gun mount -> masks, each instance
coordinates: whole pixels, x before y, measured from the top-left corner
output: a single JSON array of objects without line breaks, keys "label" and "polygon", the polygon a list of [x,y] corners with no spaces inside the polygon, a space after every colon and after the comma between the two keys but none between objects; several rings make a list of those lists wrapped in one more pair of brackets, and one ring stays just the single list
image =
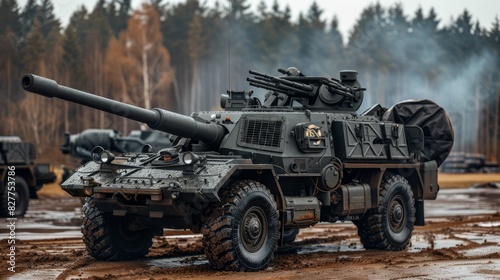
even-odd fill
[{"label": "gun mount", "polygon": [[155,152],[127,153],[117,156],[99,146],[93,149],[92,160],[79,169],[60,186],[73,196],[85,197],[82,226],[83,239],[90,255],[101,260],[133,259],[145,256],[152,244],[152,236],[164,233],[162,228],[189,229],[196,233],[202,233],[205,252],[210,263],[216,269],[252,271],[266,269],[277,247],[293,241],[299,229],[312,226],[319,222],[354,221],[363,246],[373,249],[402,250],[408,245],[414,226],[424,225],[424,201],[436,198],[439,188],[437,184],[437,168],[450,151],[453,141],[451,124],[443,109],[431,101],[405,102],[386,109],[378,104],[360,115],[355,112],[362,103],[364,91],[357,80],[357,71],[342,71],[340,79],[304,76],[296,68],[279,71],[286,76],[278,77],[251,71],[250,85],[269,90],[263,103],[251,91],[229,91],[220,98],[224,111],[194,113],[189,117],[159,109],[148,110],[58,85],[55,81],[32,75],[25,75],[22,82],[24,89],[50,97],[61,98],[145,123],[152,128],[178,135],[172,146]]}]

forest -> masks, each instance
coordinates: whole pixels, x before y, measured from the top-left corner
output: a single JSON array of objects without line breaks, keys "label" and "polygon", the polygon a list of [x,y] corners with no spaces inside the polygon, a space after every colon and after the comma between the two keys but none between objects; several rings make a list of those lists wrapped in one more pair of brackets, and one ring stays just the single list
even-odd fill
[{"label": "forest", "polygon": [[432,99],[446,109],[454,125],[455,139],[454,151],[485,153],[489,160],[500,160],[500,21],[497,17],[492,26],[481,26],[466,9],[445,24],[434,9],[405,11],[402,4],[387,6],[372,4],[363,10],[346,39],[341,35],[335,15],[327,15],[315,1],[293,21],[291,15],[292,7],[280,5],[278,0],[269,6],[262,1],[252,10],[249,0],[229,0],[210,6],[199,0],[188,0],[175,4],[160,0],[147,1],[137,10],[131,9],[131,0],[99,0],[91,10],[81,6],[73,14],[65,27],[54,13],[54,3],[50,0],[30,0],[22,7],[14,0],[0,0],[0,121],[0,135],[17,135],[36,144],[39,157],[49,159],[57,154],[65,131],[77,133],[86,128],[109,128],[119,130],[124,134],[141,127],[139,123],[59,100],[54,100],[24,92],[20,86],[20,79],[24,73],[33,73],[51,78],[61,84],[146,108],[161,108],[185,114],[200,110],[219,109],[219,96],[227,90],[248,90],[247,76],[250,69],[278,76],[277,68],[298,67],[304,74],[338,78],[340,69],[358,70],[360,83],[367,88],[363,110],[378,102],[385,108],[405,99]]}]

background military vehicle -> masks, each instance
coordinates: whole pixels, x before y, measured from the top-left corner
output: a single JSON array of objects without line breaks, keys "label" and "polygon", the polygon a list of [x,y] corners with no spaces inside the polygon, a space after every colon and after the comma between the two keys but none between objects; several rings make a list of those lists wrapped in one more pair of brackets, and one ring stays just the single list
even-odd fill
[{"label": "background military vehicle", "polygon": [[[63,154],[68,154],[75,158],[80,160],[81,165],[92,160],[91,151],[96,146],[100,146],[107,150],[116,154],[130,152],[140,152],[144,145],[149,144],[155,150],[171,146],[170,135],[160,131],[150,131],[132,130],[128,136],[122,136],[121,132],[111,129],[87,129],[77,134],[71,134],[67,132],[64,135],[64,140],[63,144],[60,148]],[[73,174],[74,170],[64,166],[62,180],[63,182]]]},{"label": "background military vehicle", "polygon": [[121,132],[111,129],[87,129],[77,134],[71,134],[67,132],[64,135],[64,142],[60,149],[63,154],[67,154],[73,157],[80,159],[82,164],[92,160],[91,153],[92,149],[96,146],[100,146],[107,150],[115,153],[140,152],[144,145],[148,144],[152,146],[153,150],[159,150],[159,149],[171,146],[170,135],[160,131],[150,131],[132,130],[128,136],[122,136]]},{"label": "background military vehicle", "polygon": [[440,171],[444,173],[500,173],[500,166],[498,162],[488,161],[486,155],[478,153],[451,152],[444,163],[440,167]]},{"label": "background military vehicle", "polygon": [[254,271],[267,268],[278,246],[284,244],[285,233],[321,222],[352,221],[357,225],[362,244],[368,249],[403,250],[409,242],[415,225],[424,225],[424,201],[436,198],[438,192],[437,169],[449,152],[453,143],[452,129],[448,117],[442,108],[428,100],[404,102],[387,109],[377,104],[360,115],[356,113],[363,100],[364,90],[359,84],[356,71],[341,71],[339,79],[303,75],[296,68],[288,68],[279,78],[250,70],[249,85],[269,90],[263,103],[250,91],[229,91],[220,98],[224,111],[202,111],[186,116],[161,109],[148,110],[59,85],[55,81],[31,74],[25,75],[22,80],[23,89],[51,98],[55,97],[109,112],[128,112],[124,117],[144,123],[153,129],[176,135],[171,147],[154,151],[146,145],[140,153],[127,153],[117,156],[101,147],[95,147],[92,152],[93,159],[62,184],[62,188],[73,196],[86,197],[82,223],[83,240],[90,255],[101,260],[133,259],[146,256],[154,235],[162,235],[163,228],[180,229],[189,228],[196,233],[202,233],[206,256],[215,269]]},{"label": "background military vehicle", "polygon": [[30,198],[38,198],[37,191],[46,183],[54,182],[56,177],[54,173],[50,171],[50,164],[35,164],[36,152],[33,143],[23,142],[18,136],[0,136],[0,194],[1,198],[0,213],[1,217],[23,216],[28,208]]}]

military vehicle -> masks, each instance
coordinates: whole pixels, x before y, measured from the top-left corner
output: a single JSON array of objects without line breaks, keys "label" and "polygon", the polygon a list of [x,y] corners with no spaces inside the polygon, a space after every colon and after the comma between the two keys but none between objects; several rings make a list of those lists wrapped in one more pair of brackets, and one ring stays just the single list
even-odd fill
[{"label": "military vehicle", "polygon": [[56,177],[54,173],[50,171],[50,164],[35,164],[34,162],[36,155],[34,144],[29,142],[23,142],[18,136],[0,136],[0,194],[1,198],[0,213],[1,217],[23,216],[27,210],[30,198],[34,199],[38,198],[37,191],[41,189],[43,184],[54,182]]},{"label": "military vehicle", "polygon": [[323,222],[351,221],[357,225],[361,243],[368,249],[402,250],[409,244],[414,226],[424,225],[424,201],[436,198],[438,192],[437,169],[449,152],[453,143],[452,127],[443,108],[428,100],[402,102],[388,109],[376,105],[360,114],[356,113],[363,100],[365,89],[361,87],[355,70],[340,71],[340,79],[303,75],[297,68],[279,69],[283,76],[276,76],[250,71],[249,85],[268,90],[264,102],[253,95],[253,91],[229,91],[220,98],[223,111],[200,111],[187,116],[160,109],[148,110],[60,85],[56,81],[31,74],[22,77],[23,89],[51,98],[55,97],[94,108],[147,124],[150,128],[176,135],[171,147],[153,151],[147,144],[140,153],[125,153],[117,157],[101,147],[94,147],[92,154],[93,159],[62,184],[62,188],[73,196],[86,197],[82,223],[83,240],[90,255],[99,260],[136,259],[146,255],[155,235],[162,235],[164,229],[188,229],[204,235],[202,239],[208,261],[216,270],[257,271],[268,267],[276,249],[286,242],[288,233]]},{"label": "military vehicle", "polygon": [[[119,131],[111,129],[88,129],[76,134],[64,133],[64,140],[63,144],[60,148],[63,154],[67,154],[80,160],[81,165],[82,165],[92,160],[92,150],[95,146],[99,146],[113,153],[140,152],[144,145],[149,144],[155,150],[171,146],[170,135],[166,133],[158,131],[150,131],[132,130],[129,135],[124,137]],[[63,171],[62,180],[63,182],[73,174],[74,170],[63,165]]]},{"label": "military vehicle", "polygon": [[92,160],[92,149],[96,146],[100,146],[109,151],[115,153],[140,152],[143,146],[147,144],[151,145],[154,150],[159,150],[159,149],[171,146],[170,135],[166,133],[158,131],[150,131],[132,130],[128,136],[122,136],[121,132],[111,129],[86,129],[79,133],[75,134],[71,134],[67,132],[64,135],[64,143],[60,148],[63,154],[71,155],[72,157],[80,159],[82,164]]}]

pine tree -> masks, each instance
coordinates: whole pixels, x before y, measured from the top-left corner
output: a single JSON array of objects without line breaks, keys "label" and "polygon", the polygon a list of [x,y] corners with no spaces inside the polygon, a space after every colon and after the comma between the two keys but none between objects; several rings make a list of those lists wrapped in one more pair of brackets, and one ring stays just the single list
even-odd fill
[{"label": "pine tree", "polygon": [[33,26],[28,34],[27,34],[25,43],[23,47],[21,55],[23,62],[24,67],[24,71],[31,73],[40,73],[42,69],[41,65],[43,60],[43,56],[45,53],[45,42],[44,42],[40,24],[37,20],[35,20]]},{"label": "pine tree", "polygon": [[74,86],[77,86],[78,82],[81,78],[83,74],[82,67],[83,62],[82,59],[82,54],[81,45],[79,44],[77,32],[73,25],[68,25],[64,32],[63,49],[64,50],[63,57],[63,67],[65,70],[65,72],[68,76],[68,83]]},{"label": "pine tree", "polygon": [[190,90],[191,94],[190,106],[188,111],[194,111],[200,108],[201,104],[205,104],[202,92],[203,90],[200,79],[200,59],[203,53],[205,46],[205,41],[203,37],[203,28],[200,15],[195,15],[192,21],[189,26],[188,35],[188,45],[189,57],[191,61],[192,65],[192,81]]},{"label": "pine tree", "polygon": [[[63,51],[62,61],[60,66],[62,70],[63,76],[61,77],[65,82],[65,83],[77,88],[81,88],[85,80],[84,77],[82,54],[81,46],[78,39],[77,31],[74,26],[70,23],[65,30],[64,34],[63,45]],[[65,132],[70,131],[69,118],[69,109],[76,106],[66,102],[64,105],[64,122],[63,126]]]},{"label": "pine tree", "polygon": [[81,48],[83,49],[87,41],[87,37],[90,33],[89,14],[86,8],[82,5],[73,13],[70,19],[68,27],[71,26],[71,27],[75,32],[77,36],[77,41]]},{"label": "pine tree", "polygon": [[162,23],[161,28],[164,40],[164,44],[171,52],[176,54],[172,59],[173,63],[181,67],[186,67],[187,61],[189,61],[189,55],[187,47],[189,25],[193,20],[194,16],[198,13],[202,13],[202,8],[198,0],[188,0],[184,3],[180,3],[167,9],[164,13],[165,20]]},{"label": "pine tree", "polygon": [[54,33],[55,32],[59,33],[60,29],[60,21],[55,18],[54,11],[54,7],[51,0],[42,0],[38,10],[37,19],[40,20],[42,36],[45,38],[48,38],[50,33]]},{"label": "pine tree", "polygon": [[204,51],[200,61],[199,70],[202,74],[199,77],[204,89],[204,97],[206,101],[199,109],[218,108],[220,101],[220,93],[230,88],[228,85],[228,64],[229,58],[228,56],[230,47],[228,43],[227,20],[226,22],[224,12],[220,6],[216,3],[215,7],[209,8],[204,8],[201,19],[203,28],[204,39]]},{"label": "pine tree", "polygon": [[[163,12],[164,21],[161,24],[161,28],[164,46],[172,53],[176,53],[171,59],[172,65],[175,65],[175,76],[173,82],[174,88],[173,90],[177,100],[181,95],[192,94],[190,91],[193,85],[193,62],[191,59],[192,55],[189,48],[189,39],[190,26],[194,22],[194,18],[204,14],[206,7],[200,5],[199,0],[187,0],[186,2],[177,4],[167,8]],[[190,113],[190,104],[189,100],[193,100],[189,95],[182,98],[189,101],[183,104],[179,103],[177,109],[181,112],[186,114]],[[205,29],[196,31],[201,36],[206,37],[201,34],[208,29],[204,28]],[[195,53],[198,60],[204,53]],[[205,45],[196,47],[205,50]],[[195,48],[192,42],[191,49]]]},{"label": "pine tree", "polygon": [[0,69],[0,99],[5,101],[3,108],[0,112],[0,119],[4,120],[4,125],[0,126],[0,134],[14,134],[15,122],[13,104],[22,96],[18,92],[18,86],[16,85],[19,81],[18,76],[21,67],[19,58],[19,33],[20,27],[19,12],[19,8],[15,0],[0,0],[0,65],[3,65]]},{"label": "pine tree", "polygon": [[46,68],[46,75],[51,76],[57,76],[60,72],[58,68],[60,58],[61,58],[63,50],[62,49],[62,36],[60,32],[61,27],[59,20],[55,18],[54,12],[54,8],[51,0],[42,0],[38,10],[37,18],[41,19],[40,25],[40,29],[44,42],[45,49],[44,64]]},{"label": "pine tree", "polygon": [[379,3],[368,7],[362,11],[361,16],[356,23],[350,35],[346,53],[346,58],[347,62],[360,72],[364,78],[365,84],[368,90],[364,104],[368,104],[379,103],[385,106],[385,90],[382,83],[379,83],[378,77],[383,75],[384,69],[379,69],[385,66],[378,62],[385,60],[388,55],[381,45],[382,34],[384,34],[384,15],[385,11]]},{"label": "pine tree", "polygon": [[109,23],[113,31],[114,37],[118,37],[119,33],[127,28],[127,22],[131,8],[131,0],[113,0],[107,5],[106,10],[107,15]]},{"label": "pine tree", "polygon": [[259,62],[261,62],[261,67],[268,69],[275,70],[279,68],[286,68],[290,66],[297,65],[299,59],[297,56],[298,46],[299,46],[297,37],[289,20],[290,16],[286,9],[282,10],[277,1],[274,1],[271,7],[271,11],[263,10],[260,20],[256,26],[256,46],[258,43],[257,52],[255,55]]},{"label": "pine tree", "polygon": [[253,43],[252,39],[256,38],[255,23],[255,17],[250,10],[250,4],[248,4],[247,0],[229,0],[230,5],[227,18],[226,17],[229,35],[228,42],[230,47],[228,55],[229,57],[229,78],[230,88],[242,88],[247,85],[245,84],[244,79],[248,72],[248,68],[253,68],[251,64],[256,64],[252,57],[255,57],[255,51],[251,47]]},{"label": "pine tree", "polygon": [[21,23],[20,22],[19,8],[17,4],[16,0],[0,0],[0,34],[6,34],[9,32],[19,32]]},{"label": "pine tree", "polygon": [[21,34],[20,34],[22,38],[25,38],[29,32],[30,32],[35,20],[39,7],[36,3],[38,1],[34,0],[28,0],[25,5],[20,16],[21,22],[21,31],[20,29]]},{"label": "pine tree", "polygon": [[[43,75],[45,74],[45,67],[44,63],[45,47],[40,23],[36,19],[33,25],[26,37],[26,41],[22,49],[21,56],[23,60],[24,70],[25,73],[37,73]],[[40,108],[43,108],[44,101],[41,96],[31,95],[23,99],[20,106],[25,115],[26,115],[27,121],[26,125],[22,125],[25,135],[33,135],[27,139],[33,140],[38,147],[42,144],[40,135],[43,128],[43,113]],[[43,150],[39,148],[38,150]]]},{"label": "pine tree", "polygon": [[[489,151],[492,156],[492,159],[500,163],[500,84],[497,82],[500,81],[500,67],[497,62],[494,67],[490,72],[489,79],[485,82],[486,89],[491,97],[493,97],[489,104],[491,114],[489,123],[493,126],[490,128],[491,134],[490,148]],[[487,40],[488,48],[496,59],[500,60],[500,21],[498,15],[494,21],[491,28],[487,33]]]},{"label": "pine tree", "polygon": [[[109,22],[106,10],[106,2],[103,0],[99,0],[88,17],[88,20],[86,21],[88,33],[86,34],[85,43],[83,49],[85,65],[84,63],[87,80],[86,90],[99,94],[109,96],[109,92],[105,91],[106,83],[104,73],[104,62],[109,40],[113,36],[113,32]],[[97,123],[98,128],[109,128],[109,120],[108,115],[100,111],[98,115],[90,114],[90,117],[84,120],[84,126],[96,125]],[[86,111],[90,109],[85,108]]]},{"label": "pine tree", "polygon": [[330,72],[329,74],[333,76],[337,72],[343,69],[348,69],[349,67],[345,60],[345,49],[343,40],[342,35],[338,29],[338,19],[334,16],[331,21],[328,33],[326,34],[327,38],[324,48],[326,48],[329,55],[328,64],[332,65],[324,69]]},{"label": "pine tree", "polygon": [[452,63],[461,64],[464,58],[466,58],[470,52],[473,41],[472,33],[473,29],[472,17],[468,11],[464,9],[464,11],[453,23],[450,27],[444,29],[444,36],[440,39],[442,39],[441,44],[444,48],[447,55],[446,59]]},{"label": "pine tree", "polygon": [[332,75],[334,70],[333,54],[328,47],[332,43],[326,35],[326,20],[321,19],[323,11],[316,2],[313,2],[308,10],[306,27],[309,37],[304,38],[305,47],[307,50],[307,59],[315,62],[308,65],[311,65],[303,70],[309,73],[316,73],[319,75]]}]

